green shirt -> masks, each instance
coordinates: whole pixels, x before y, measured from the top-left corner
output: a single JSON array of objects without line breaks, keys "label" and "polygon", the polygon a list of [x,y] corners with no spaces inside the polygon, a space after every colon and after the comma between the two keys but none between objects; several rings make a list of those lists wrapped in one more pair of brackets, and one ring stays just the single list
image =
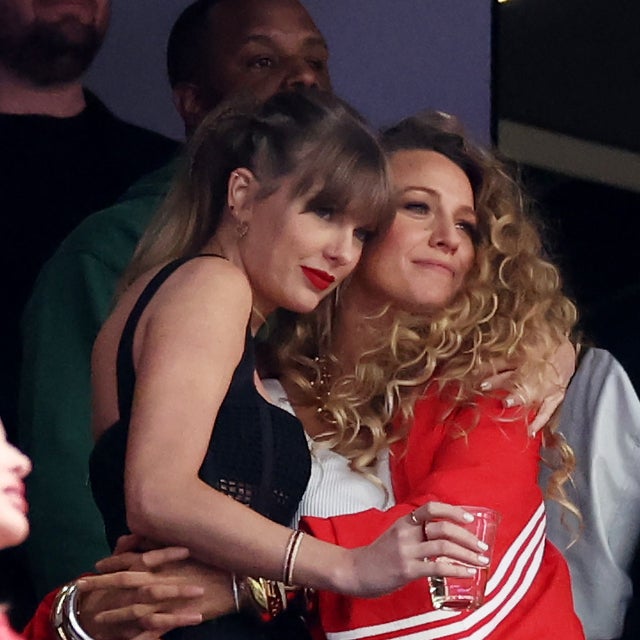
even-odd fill
[{"label": "green shirt", "polygon": [[134,251],[136,244],[167,190],[175,165],[170,164],[135,183],[114,206],[90,216],[68,236],[40,273],[23,318],[23,363],[20,394],[20,442],[34,463],[34,470],[28,481],[31,529],[28,545],[29,563],[39,597],[56,586],[92,569],[95,561],[108,554],[102,519],[94,503],[88,483],[88,458],[93,445],[91,433],[91,392],[90,365],[93,342],[112,307],[116,286]]}]

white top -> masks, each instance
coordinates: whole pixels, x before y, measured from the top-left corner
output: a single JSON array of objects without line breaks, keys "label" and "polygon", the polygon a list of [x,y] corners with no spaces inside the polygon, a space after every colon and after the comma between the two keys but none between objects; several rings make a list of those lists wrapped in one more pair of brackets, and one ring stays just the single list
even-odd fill
[{"label": "white top", "polygon": [[[562,510],[556,502],[547,501],[548,537],[566,557],[570,569],[576,611],[584,626],[588,640],[607,640],[620,637],[623,627],[625,613],[632,595],[632,585],[629,573],[635,547],[640,537],[640,401],[624,369],[609,352],[599,349],[590,349],[583,358],[569,386],[562,408],[559,427],[574,450],[577,461],[573,487],[566,484],[569,499],[578,506],[584,519],[584,531],[575,544],[567,549],[573,534],[560,521]],[[572,525],[576,520],[567,516]]]},{"label": "white top", "polygon": [[[312,462],[310,479],[294,519],[295,524],[303,516],[328,517],[359,512],[372,508],[383,510],[387,509],[395,504],[391,483],[389,464],[388,449],[382,453],[373,472],[382,481],[382,486],[376,484],[362,474],[351,470],[346,458],[307,437],[311,453]],[[280,382],[275,379],[264,379],[263,384],[274,404],[294,415],[294,411]]]}]

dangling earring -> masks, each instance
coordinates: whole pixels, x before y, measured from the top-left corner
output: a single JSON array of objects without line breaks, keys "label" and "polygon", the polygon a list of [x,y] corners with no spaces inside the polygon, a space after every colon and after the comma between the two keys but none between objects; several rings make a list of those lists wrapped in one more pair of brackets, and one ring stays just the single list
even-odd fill
[{"label": "dangling earring", "polygon": [[248,222],[244,221],[239,221],[236,226],[236,231],[241,240],[243,238],[247,235],[249,229],[249,225]]}]

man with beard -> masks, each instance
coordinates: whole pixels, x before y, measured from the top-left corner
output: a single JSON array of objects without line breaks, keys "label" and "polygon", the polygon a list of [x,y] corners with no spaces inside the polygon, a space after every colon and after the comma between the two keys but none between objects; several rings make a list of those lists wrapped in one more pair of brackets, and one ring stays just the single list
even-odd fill
[{"label": "man with beard", "polygon": [[[173,168],[170,164],[144,178],[130,188],[117,205],[88,217],[64,242],[40,274],[33,294],[27,305],[23,324],[25,365],[21,385],[20,441],[34,461],[34,471],[29,480],[32,534],[28,543],[31,568],[40,594],[92,567],[93,563],[108,552],[102,522],[86,482],[91,447],[90,366],[92,343],[111,307],[117,283],[131,257],[136,243],[170,183]],[[330,89],[326,43],[299,0],[198,0],[185,9],[175,24],[168,42],[167,65],[175,102],[188,135],[208,111],[233,92],[246,91],[263,100],[279,90],[293,90],[303,86]]]},{"label": "man with beard", "polygon": [[164,163],[176,151],[176,143],[160,135],[123,122],[112,115],[96,97],[82,88],[81,77],[99,49],[108,27],[110,0],[0,0],[0,236],[3,242],[0,264],[2,279],[3,312],[0,327],[0,413],[10,434],[14,435],[16,424],[15,412],[19,358],[19,317],[39,270],[65,236],[87,215],[113,203],[134,180]]},{"label": "man with beard", "polygon": [[[0,236],[2,243],[0,262],[2,309],[0,316],[0,414],[11,437],[15,439],[19,372],[21,356],[19,323],[21,314],[38,272],[66,235],[87,215],[113,203],[133,181],[164,163],[175,153],[176,143],[160,135],[126,123],[113,116],[97,98],[82,87],[81,78],[100,47],[108,27],[110,0],[0,0]],[[20,574],[5,553],[0,559],[0,582],[10,581],[14,593]],[[0,588],[0,602],[5,595]]]}]

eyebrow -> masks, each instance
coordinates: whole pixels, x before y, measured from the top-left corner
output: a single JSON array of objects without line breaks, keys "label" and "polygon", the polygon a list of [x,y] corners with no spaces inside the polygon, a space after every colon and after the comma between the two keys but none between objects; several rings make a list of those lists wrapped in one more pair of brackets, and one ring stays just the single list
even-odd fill
[{"label": "eyebrow", "polygon": [[[441,194],[437,191],[433,189],[427,187],[421,186],[405,186],[401,191],[402,195],[409,191],[421,191],[436,198],[440,204],[441,198]],[[457,209],[465,212],[470,214],[477,218],[478,214],[475,208],[466,206],[462,206]]]},{"label": "eyebrow", "polygon": [[[243,44],[254,42],[271,46],[276,44],[274,40],[271,36],[260,34],[251,34],[246,37],[242,43]],[[309,36],[304,39],[302,43],[305,47],[321,46],[323,48],[328,52],[328,47],[324,38],[318,35],[314,36]]]}]

